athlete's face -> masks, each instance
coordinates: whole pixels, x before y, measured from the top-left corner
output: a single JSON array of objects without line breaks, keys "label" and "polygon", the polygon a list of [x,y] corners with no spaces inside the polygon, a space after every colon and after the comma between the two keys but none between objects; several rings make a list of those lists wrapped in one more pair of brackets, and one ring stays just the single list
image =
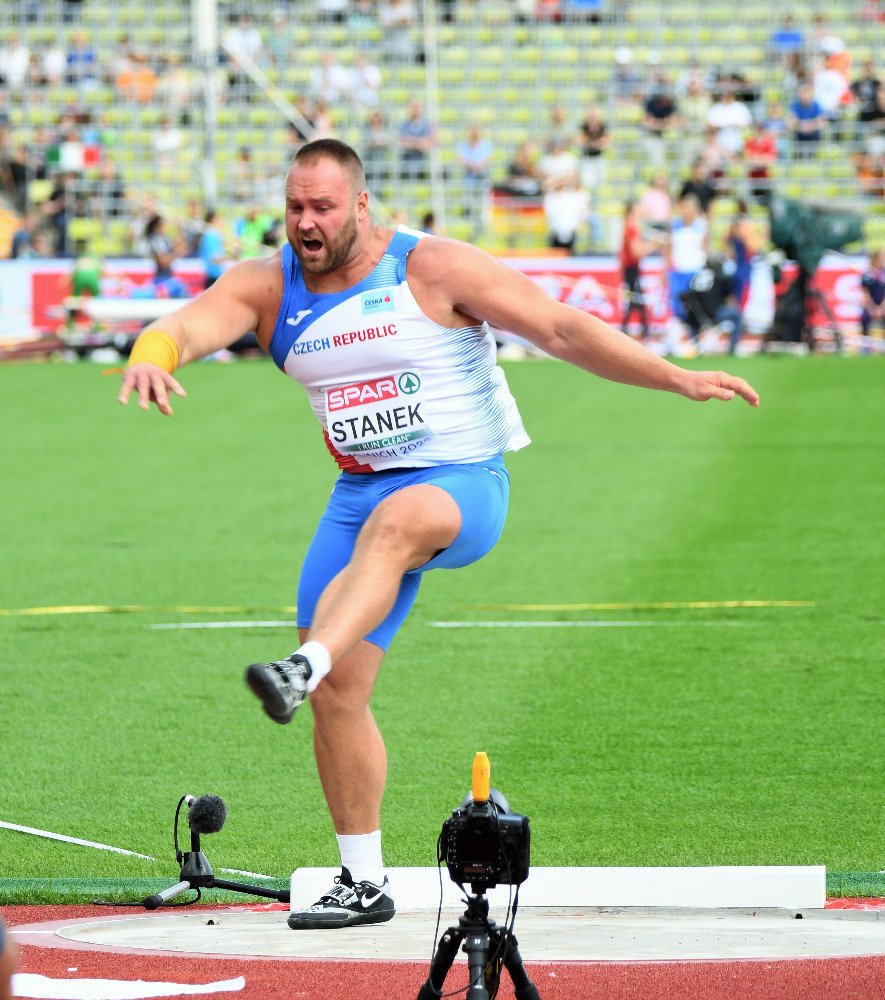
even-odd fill
[{"label": "athlete's face", "polygon": [[359,220],[365,216],[366,206],[365,192],[355,192],[350,174],[332,160],[323,158],[295,165],[290,169],[286,185],[286,231],[288,240],[304,271],[311,274],[327,274],[347,263],[354,255],[354,248],[359,235]]}]

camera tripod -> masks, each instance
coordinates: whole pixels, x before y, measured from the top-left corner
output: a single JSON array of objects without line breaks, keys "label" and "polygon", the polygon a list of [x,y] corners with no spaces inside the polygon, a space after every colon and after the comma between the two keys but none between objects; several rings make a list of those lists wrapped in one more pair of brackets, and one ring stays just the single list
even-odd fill
[{"label": "camera tripod", "polygon": [[488,919],[489,903],[481,891],[467,898],[467,908],[456,926],[449,927],[440,940],[433,958],[428,978],[419,991],[417,1000],[438,1000],[443,994],[443,984],[462,944],[468,960],[469,984],[465,1000],[493,1000],[497,992],[503,965],[513,982],[516,1000],[541,1000],[538,990],[526,974],[516,939],[506,927],[502,928]]}]

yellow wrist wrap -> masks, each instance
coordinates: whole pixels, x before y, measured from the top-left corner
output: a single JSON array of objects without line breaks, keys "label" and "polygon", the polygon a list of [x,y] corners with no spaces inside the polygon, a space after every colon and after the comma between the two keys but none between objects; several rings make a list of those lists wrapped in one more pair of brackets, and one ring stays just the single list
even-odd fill
[{"label": "yellow wrist wrap", "polygon": [[134,344],[127,363],[127,367],[142,362],[154,364],[171,374],[177,369],[179,361],[179,349],[177,343],[167,334],[157,330],[149,330],[139,335]]}]

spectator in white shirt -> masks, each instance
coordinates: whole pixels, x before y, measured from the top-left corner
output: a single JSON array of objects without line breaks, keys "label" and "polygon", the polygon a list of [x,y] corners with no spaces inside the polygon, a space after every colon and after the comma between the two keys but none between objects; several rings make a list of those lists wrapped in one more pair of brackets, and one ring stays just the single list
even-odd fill
[{"label": "spectator in white shirt", "polygon": [[0,52],[0,78],[9,90],[21,90],[27,82],[30,59],[30,52],[17,36],[12,36],[5,47]]},{"label": "spectator in white shirt", "polygon": [[745,131],[752,125],[752,116],[746,104],[737,100],[732,90],[728,87],[722,93],[718,101],[712,105],[708,113],[707,120],[708,125],[716,130],[720,147],[729,159],[735,158],[743,148]]}]

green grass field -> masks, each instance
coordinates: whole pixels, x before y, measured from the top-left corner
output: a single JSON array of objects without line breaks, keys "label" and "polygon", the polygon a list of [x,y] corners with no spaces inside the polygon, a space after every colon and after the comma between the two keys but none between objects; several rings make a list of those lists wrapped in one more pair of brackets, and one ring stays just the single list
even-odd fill
[{"label": "green grass field", "polygon": [[[762,406],[704,404],[606,383],[550,360],[509,365],[506,371],[535,444],[509,458],[513,501],[504,537],[490,556],[466,570],[430,574],[382,672],[373,704],[389,748],[390,772],[383,822],[386,861],[393,865],[433,865],[439,827],[468,790],[474,751],[488,751],[494,784],[531,820],[535,865],[825,864],[833,872],[876,873],[884,868],[885,567],[885,360],[873,358],[772,358],[732,362],[762,393]],[[226,827],[202,845],[213,864],[286,878],[294,867],[337,864],[334,840],[313,766],[309,711],[283,729],[266,719],[241,680],[244,665],[294,649],[294,628],[152,629],[159,623],[291,620],[298,568],[335,474],[303,395],[266,362],[192,366],[180,375],[189,392],[170,420],[116,404],[117,381],[90,364],[0,366],[3,483],[0,510],[0,820],[126,848],[161,859],[151,862],[0,829],[0,902],[55,898],[62,889],[40,879],[178,880],[171,842],[172,815],[181,794],[219,793],[231,809]],[[438,628],[437,622],[527,623],[531,626]],[[23,613],[90,605],[114,608],[106,613]],[[867,874],[850,883],[885,894],[882,875]],[[715,606],[719,602],[802,602],[789,606]],[[639,622],[629,626],[574,626],[590,622]]]}]

